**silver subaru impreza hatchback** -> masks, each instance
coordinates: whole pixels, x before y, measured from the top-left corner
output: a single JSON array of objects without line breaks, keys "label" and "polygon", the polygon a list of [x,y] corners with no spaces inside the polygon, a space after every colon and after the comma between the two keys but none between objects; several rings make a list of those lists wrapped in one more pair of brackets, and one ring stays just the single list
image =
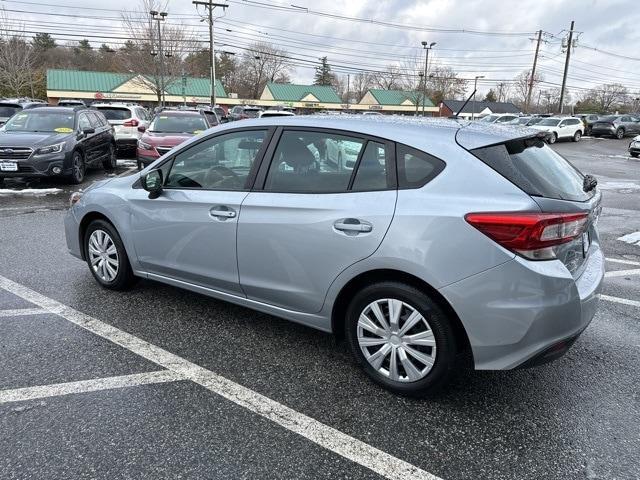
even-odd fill
[{"label": "silver subaru impreza hatchback", "polygon": [[461,354],[470,357],[476,369],[510,369],[540,364],[561,356],[593,319],[605,268],[596,225],[601,209],[601,195],[592,176],[584,175],[545,144],[535,131],[452,120],[428,120],[392,118],[311,116],[249,120],[213,128],[177,147],[138,174],[97,183],[83,193],[73,194],[65,223],[67,244],[71,254],[85,261],[99,285],[116,290],[130,288],[137,277],[163,282],[284,318],[346,338],[356,360],[374,381],[399,394],[424,395],[444,384]]}]

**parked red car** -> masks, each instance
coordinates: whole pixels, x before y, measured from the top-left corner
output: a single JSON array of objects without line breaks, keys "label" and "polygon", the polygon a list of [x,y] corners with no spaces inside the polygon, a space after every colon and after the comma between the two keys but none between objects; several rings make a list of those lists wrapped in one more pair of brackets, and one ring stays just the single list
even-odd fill
[{"label": "parked red car", "polygon": [[144,168],[179,144],[211,127],[205,115],[197,111],[164,110],[155,115],[148,128],[138,127],[144,133],[137,143],[137,159],[138,169]]}]

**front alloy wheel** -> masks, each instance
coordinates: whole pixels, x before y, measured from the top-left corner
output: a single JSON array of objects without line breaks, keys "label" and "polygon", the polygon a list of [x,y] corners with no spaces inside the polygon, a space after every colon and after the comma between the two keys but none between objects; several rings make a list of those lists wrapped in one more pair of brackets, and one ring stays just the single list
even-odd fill
[{"label": "front alloy wheel", "polygon": [[617,139],[623,139],[625,134],[624,129],[621,128],[617,129],[617,130],[615,135]]},{"label": "front alloy wheel", "polygon": [[103,167],[107,170],[112,170],[116,169],[117,165],[117,156],[116,149],[113,144],[110,144],[109,146],[107,158],[105,159],[103,163]]},{"label": "front alloy wheel", "polygon": [[424,378],[431,370],[436,359],[437,349],[433,332],[427,320],[411,305],[396,299],[381,299],[370,303],[360,314],[357,330],[358,343],[365,358],[372,367],[381,375],[399,382],[412,382]]},{"label": "front alloy wheel", "polygon": [[74,184],[80,184],[84,179],[86,169],[83,157],[80,152],[77,151],[73,153],[72,160],[72,172],[71,179]]},{"label": "front alloy wheel", "polygon": [[103,230],[97,229],[92,232],[89,238],[88,247],[88,251],[89,261],[95,275],[96,275],[106,283],[113,282],[118,273],[119,267],[119,259],[117,249],[113,240],[108,233]]}]

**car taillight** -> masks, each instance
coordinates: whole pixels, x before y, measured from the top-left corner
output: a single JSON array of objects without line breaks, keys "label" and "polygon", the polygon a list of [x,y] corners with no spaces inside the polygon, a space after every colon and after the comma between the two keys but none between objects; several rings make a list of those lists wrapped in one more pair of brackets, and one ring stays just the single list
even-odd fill
[{"label": "car taillight", "polygon": [[584,232],[588,219],[588,213],[533,213],[511,212],[492,212],[490,213],[471,213],[464,216],[467,222],[505,248],[533,260],[543,260],[556,258],[554,247],[572,241]]},{"label": "car taillight", "polygon": [[132,120],[128,120],[123,123],[123,126],[130,127],[135,127],[139,126],[139,121],[136,119],[130,119]]}]

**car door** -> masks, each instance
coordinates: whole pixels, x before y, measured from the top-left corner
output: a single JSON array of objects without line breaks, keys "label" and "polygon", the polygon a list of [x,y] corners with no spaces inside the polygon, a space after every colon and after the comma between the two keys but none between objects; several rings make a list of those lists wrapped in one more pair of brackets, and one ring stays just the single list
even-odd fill
[{"label": "car door", "polygon": [[[329,286],[344,268],[373,254],[382,241],[393,217],[397,195],[392,143],[336,130],[290,128],[282,131],[269,161],[265,159],[259,171],[255,187],[242,203],[238,232],[238,264],[241,286],[249,299],[301,312],[312,313],[320,310]],[[333,162],[329,149],[317,147],[332,142],[358,149],[358,159],[355,166],[345,168],[344,162]]]},{"label": "car door", "polygon": [[180,150],[160,167],[165,178],[163,191],[159,197],[151,199],[143,189],[135,189],[130,192],[131,224],[135,251],[140,265],[148,274],[177,280],[216,290],[238,295],[243,295],[239,284],[236,254],[236,232],[241,203],[248,193],[248,186],[255,173],[256,161],[262,154],[269,133],[268,129],[252,129],[219,134]]},{"label": "car door", "polygon": [[640,121],[637,117],[629,116],[629,126],[627,130],[630,134],[631,133],[635,134],[640,133]]},{"label": "car door", "polygon": [[94,112],[87,112],[91,125],[95,130],[95,138],[96,158],[102,158],[109,153],[110,137],[108,130],[98,115]]},{"label": "car door", "polygon": [[82,112],[78,116],[78,128],[82,136],[80,143],[82,144],[86,163],[91,163],[95,162],[99,155],[98,148],[99,144],[97,136],[97,132],[84,133],[85,130],[94,128],[87,113]]}]

